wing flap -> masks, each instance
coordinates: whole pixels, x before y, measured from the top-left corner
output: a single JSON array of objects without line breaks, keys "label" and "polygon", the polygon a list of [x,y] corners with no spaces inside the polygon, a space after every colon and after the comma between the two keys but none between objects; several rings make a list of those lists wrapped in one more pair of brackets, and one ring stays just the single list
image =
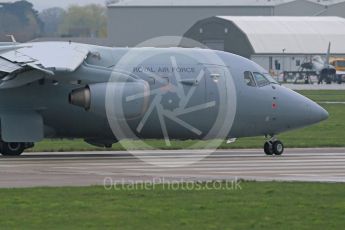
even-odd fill
[{"label": "wing flap", "polygon": [[16,63],[28,63],[33,62],[36,60],[20,52],[20,50],[26,49],[27,48],[23,48],[18,50],[14,50],[4,53],[5,54],[1,54],[1,57],[11,62]]},{"label": "wing flap", "polygon": [[89,50],[75,44],[63,43],[39,43],[35,44],[33,43],[31,47],[26,47],[16,50],[11,51],[0,55],[4,58],[14,63],[33,63],[41,65],[44,69],[52,69],[56,71],[74,72],[83,62],[87,57],[89,53]]},{"label": "wing flap", "polygon": [[75,72],[85,60],[88,57],[89,51],[85,46],[78,44],[62,42],[48,42],[46,43],[32,43],[24,46],[13,45],[15,46],[9,46],[2,49],[0,48],[0,89],[5,89],[19,87],[32,82],[42,79],[42,74],[37,74],[40,76],[34,76],[35,73],[23,74],[31,70],[35,70],[46,75],[55,75],[55,72]]},{"label": "wing flap", "polygon": [[19,65],[6,60],[7,59],[0,58],[0,70],[1,72],[10,73],[17,71],[23,68]]}]

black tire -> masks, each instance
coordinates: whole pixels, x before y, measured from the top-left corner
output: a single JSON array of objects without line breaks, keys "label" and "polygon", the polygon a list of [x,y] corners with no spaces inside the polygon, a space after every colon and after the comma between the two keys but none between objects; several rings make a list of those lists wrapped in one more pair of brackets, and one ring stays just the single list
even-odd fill
[{"label": "black tire", "polygon": [[283,154],[284,150],[284,146],[282,142],[280,141],[275,141],[272,146],[272,149],[274,154],[279,156]]},{"label": "black tire", "polygon": [[266,155],[271,156],[275,153],[273,153],[272,145],[268,142],[266,142],[264,146],[264,151]]},{"label": "black tire", "polygon": [[19,156],[24,152],[25,148],[25,144],[23,143],[8,143],[2,142],[1,145],[1,154],[4,156]]}]

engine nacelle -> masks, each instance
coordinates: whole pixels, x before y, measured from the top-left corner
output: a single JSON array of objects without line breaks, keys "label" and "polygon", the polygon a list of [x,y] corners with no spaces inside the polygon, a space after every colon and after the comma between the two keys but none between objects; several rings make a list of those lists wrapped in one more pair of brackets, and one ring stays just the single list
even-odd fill
[{"label": "engine nacelle", "polygon": [[147,111],[150,95],[150,88],[148,83],[144,81],[139,81],[137,82],[117,83],[117,82],[93,84],[86,86],[85,88],[77,89],[71,92],[69,96],[69,102],[73,105],[84,108],[85,110],[106,116],[107,112],[119,119],[133,119],[142,116]]}]

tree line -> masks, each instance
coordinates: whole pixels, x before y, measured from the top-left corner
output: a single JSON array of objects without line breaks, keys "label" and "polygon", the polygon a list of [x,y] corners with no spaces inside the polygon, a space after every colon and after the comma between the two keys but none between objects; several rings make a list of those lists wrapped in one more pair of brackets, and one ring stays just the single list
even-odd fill
[{"label": "tree line", "polygon": [[23,42],[31,40],[40,37],[105,37],[107,34],[107,26],[106,7],[94,4],[84,6],[72,5],[67,9],[56,7],[46,9],[40,12],[36,11],[33,6],[34,5],[24,0],[14,2],[12,3],[0,3],[0,41],[6,40],[6,35],[10,34],[15,36],[18,41]]}]

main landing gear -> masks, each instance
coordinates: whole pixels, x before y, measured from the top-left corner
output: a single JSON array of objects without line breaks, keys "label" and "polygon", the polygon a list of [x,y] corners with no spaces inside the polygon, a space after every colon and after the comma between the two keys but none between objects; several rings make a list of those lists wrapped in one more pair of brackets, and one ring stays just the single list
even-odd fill
[{"label": "main landing gear", "polygon": [[21,143],[13,142],[11,143],[0,141],[0,153],[4,156],[20,156],[24,151],[24,150],[32,147],[35,145],[32,143]]},{"label": "main landing gear", "polygon": [[274,137],[272,139],[266,142],[264,146],[264,150],[265,154],[270,156],[275,155],[279,156],[283,154],[284,150],[284,146],[282,142],[278,140]]}]

